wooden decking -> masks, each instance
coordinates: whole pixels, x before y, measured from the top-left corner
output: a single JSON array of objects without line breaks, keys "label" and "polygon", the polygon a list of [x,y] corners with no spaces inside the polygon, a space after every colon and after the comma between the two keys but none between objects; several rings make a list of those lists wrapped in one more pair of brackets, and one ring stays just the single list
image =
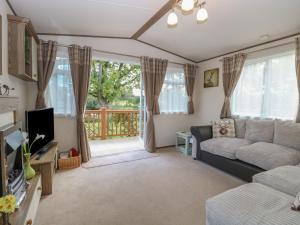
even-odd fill
[{"label": "wooden decking", "polygon": [[125,137],[123,138],[118,138],[102,140],[89,140],[89,141],[92,157],[104,156],[105,155],[116,154],[131,151],[140,150],[144,149],[143,144],[139,137]]}]

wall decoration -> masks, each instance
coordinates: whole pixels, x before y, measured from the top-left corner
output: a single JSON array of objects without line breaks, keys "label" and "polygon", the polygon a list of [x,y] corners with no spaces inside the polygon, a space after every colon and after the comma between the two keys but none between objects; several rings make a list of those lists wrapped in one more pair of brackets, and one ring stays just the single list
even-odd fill
[{"label": "wall decoration", "polygon": [[204,71],[204,88],[214,87],[218,87],[219,85],[219,68],[214,68],[216,69],[212,69]]}]

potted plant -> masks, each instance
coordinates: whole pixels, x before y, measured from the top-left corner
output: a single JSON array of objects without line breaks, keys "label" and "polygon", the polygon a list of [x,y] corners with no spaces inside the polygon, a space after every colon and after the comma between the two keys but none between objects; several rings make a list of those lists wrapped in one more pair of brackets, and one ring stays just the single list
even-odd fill
[{"label": "potted plant", "polygon": [[2,214],[3,224],[7,224],[10,225],[8,216],[9,214],[14,212],[16,207],[16,197],[13,195],[7,195],[0,198],[0,211]]},{"label": "potted plant", "polygon": [[25,169],[24,167],[25,174],[25,178],[28,180],[34,177],[36,173],[35,174],[35,170],[31,167],[30,162],[31,153],[31,149],[34,143],[40,139],[44,139],[45,137],[45,135],[41,135],[37,134],[35,138],[29,146],[29,142],[28,133],[24,132],[23,133],[24,141],[22,146],[24,155],[26,161],[25,162]]}]

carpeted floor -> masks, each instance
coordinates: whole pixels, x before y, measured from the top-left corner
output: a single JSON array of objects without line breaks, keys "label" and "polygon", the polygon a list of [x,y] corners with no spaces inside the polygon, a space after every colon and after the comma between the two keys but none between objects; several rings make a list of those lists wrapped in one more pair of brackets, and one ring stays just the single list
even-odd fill
[{"label": "carpeted floor", "polygon": [[158,157],[90,169],[81,168],[57,173],[54,178],[54,187],[53,194],[41,200],[35,224],[40,225],[200,225],[205,224],[205,200],[210,197],[229,189],[243,184],[242,181],[198,161],[194,161],[191,157],[186,157],[177,152],[172,148],[161,150]]}]

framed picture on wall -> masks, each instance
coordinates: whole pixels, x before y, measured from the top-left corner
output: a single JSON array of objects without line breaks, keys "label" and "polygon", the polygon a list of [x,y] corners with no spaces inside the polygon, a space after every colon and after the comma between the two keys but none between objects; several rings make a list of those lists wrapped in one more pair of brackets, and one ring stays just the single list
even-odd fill
[{"label": "framed picture on wall", "polygon": [[216,69],[212,69],[204,71],[204,88],[217,87],[219,86],[219,68],[214,68]]}]

